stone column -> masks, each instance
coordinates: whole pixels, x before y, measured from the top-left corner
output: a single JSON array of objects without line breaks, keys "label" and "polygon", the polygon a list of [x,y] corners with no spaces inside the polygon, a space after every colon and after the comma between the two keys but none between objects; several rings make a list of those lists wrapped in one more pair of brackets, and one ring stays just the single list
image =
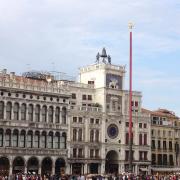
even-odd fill
[{"label": "stone column", "polygon": [[67,174],[71,174],[71,164],[68,163],[66,166],[65,173]]},{"label": "stone column", "polygon": [[11,158],[9,164],[10,162],[9,166],[10,164],[9,173],[9,178],[12,174],[13,166],[12,168],[13,164],[12,160]]},{"label": "stone column", "polygon": [[104,160],[101,164],[101,174],[104,174],[105,172],[105,162]]},{"label": "stone column", "polygon": [[6,103],[4,101],[4,118],[6,121]]},{"label": "stone column", "polygon": [[84,166],[84,174],[87,174],[87,163],[85,163]]},{"label": "stone column", "polygon": [[55,164],[56,163],[52,162],[52,170],[51,174],[54,175],[55,173]]}]

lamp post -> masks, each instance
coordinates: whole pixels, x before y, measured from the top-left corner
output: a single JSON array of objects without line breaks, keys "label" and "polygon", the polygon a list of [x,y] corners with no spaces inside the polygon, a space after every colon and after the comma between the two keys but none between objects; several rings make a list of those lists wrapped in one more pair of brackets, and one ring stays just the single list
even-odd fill
[{"label": "lamp post", "polygon": [[129,65],[129,172],[132,173],[132,161],[133,159],[132,142],[133,144],[132,140],[133,136],[132,138],[132,30],[133,26],[134,26],[132,22],[131,21],[128,25],[130,33],[130,50]]}]

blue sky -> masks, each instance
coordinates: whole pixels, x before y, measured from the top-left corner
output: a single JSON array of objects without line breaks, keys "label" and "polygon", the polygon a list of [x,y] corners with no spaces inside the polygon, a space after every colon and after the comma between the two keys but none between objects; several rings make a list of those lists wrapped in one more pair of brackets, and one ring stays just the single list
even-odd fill
[{"label": "blue sky", "polygon": [[[10,71],[15,71],[19,74],[29,69],[42,70],[54,70],[62,72],[75,76],[78,72],[78,68],[94,62],[97,52],[101,51],[102,47],[106,47],[107,53],[111,55],[113,64],[119,64],[126,65],[128,72],[129,50],[129,34],[127,26],[129,21],[133,21],[135,25],[133,32],[133,90],[143,91],[143,107],[153,110],[159,108],[166,108],[173,111],[180,116],[180,52],[180,0],[160,0],[156,1],[148,0],[60,0],[0,0],[0,69],[6,68]],[[128,82],[125,87],[128,88]]]}]

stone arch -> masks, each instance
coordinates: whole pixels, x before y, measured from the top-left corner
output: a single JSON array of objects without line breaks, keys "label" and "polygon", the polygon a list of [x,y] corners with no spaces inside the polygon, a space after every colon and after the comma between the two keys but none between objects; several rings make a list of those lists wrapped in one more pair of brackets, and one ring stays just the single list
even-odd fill
[{"label": "stone arch", "polygon": [[4,156],[0,157],[0,177],[1,175],[4,176],[9,176],[9,174],[10,162],[8,158]]},{"label": "stone arch", "polygon": [[23,157],[19,156],[17,157],[15,157],[13,161],[13,166],[12,164],[13,168],[13,174],[20,173],[24,173],[25,163],[25,161]]},{"label": "stone arch", "polygon": [[41,172],[42,176],[46,175],[48,178],[52,173],[52,168],[53,162],[51,158],[50,157],[46,157],[42,160],[41,165]]},{"label": "stone arch", "polygon": [[105,169],[106,173],[118,173],[118,161],[119,159],[118,154],[115,150],[111,150],[107,152],[106,156],[106,160]]},{"label": "stone arch", "polygon": [[55,173],[57,177],[58,175],[58,177],[65,173],[65,164],[66,164],[64,159],[62,158],[58,158],[55,162]]},{"label": "stone arch", "polygon": [[27,162],[27,172],[32,173],[30,174],[34,173],[33,174],[35,173],[38,174],[39,164],[39,159],[38,161],[37,157],[33,157],[35,156],[31,157],[30,157]]}]

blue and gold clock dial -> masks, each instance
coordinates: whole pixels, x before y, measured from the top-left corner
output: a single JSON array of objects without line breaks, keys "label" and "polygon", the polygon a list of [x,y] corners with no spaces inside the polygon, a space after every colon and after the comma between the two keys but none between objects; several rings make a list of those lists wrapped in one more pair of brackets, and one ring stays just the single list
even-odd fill
[{"label": "blue and gold clock dial", "polygon": [[118,129],[117,125],[113,124],[110,124],[107,129],[108,136],[113,139],[117,137],[119,132]]}]

